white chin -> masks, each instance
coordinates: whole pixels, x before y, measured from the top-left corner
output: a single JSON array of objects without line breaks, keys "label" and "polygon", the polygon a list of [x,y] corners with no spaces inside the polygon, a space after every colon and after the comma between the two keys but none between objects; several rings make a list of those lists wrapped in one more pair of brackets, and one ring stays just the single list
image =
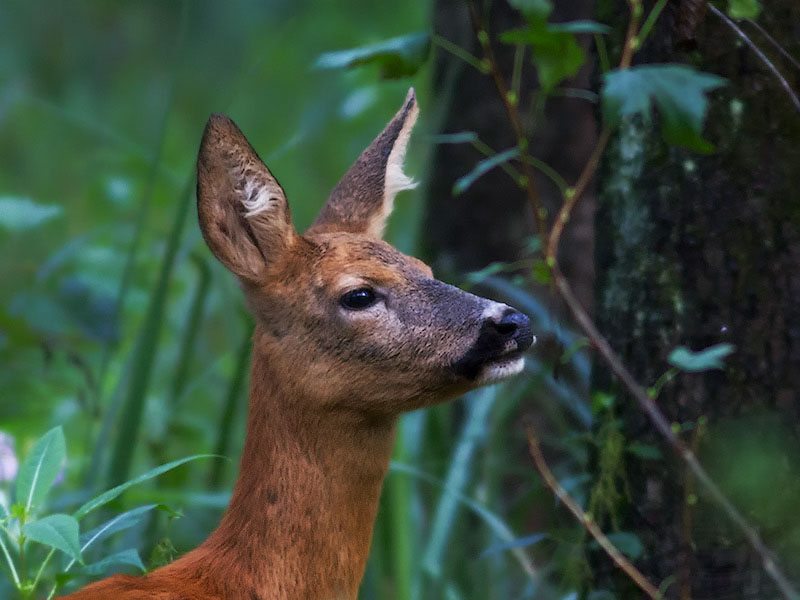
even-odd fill
[{"label": "white chin", "polygon": [[483,369],[477,379],[477,383],[481,385],[493,384],[501,381],[518,374],[523,370],[525,361],[524,356],[517,356],[504,360],[500,360],[487,365]]}]

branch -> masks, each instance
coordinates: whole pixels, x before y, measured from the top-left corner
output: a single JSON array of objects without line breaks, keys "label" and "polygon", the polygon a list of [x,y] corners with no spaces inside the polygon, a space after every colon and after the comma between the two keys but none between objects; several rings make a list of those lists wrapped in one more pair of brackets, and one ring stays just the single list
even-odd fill
[{"label": "branch", "polygon": [[512,97],[493,50],[486,28],[481,21],[475,0],[469,0],[468,7],[472,26],[476,36],[482,48],[485,60],[489,67],[489,71],[505,107],[515,135],[520,152],[520,157],[525,180],[525,189],[527,193],[529,203],[532,209],[538,233],[543,244],[546,239],[547,233],[547,225],[545,221],[545,216],[534,178],[534,173],[529,160],[528,145],[527,139],[518,109],[518,100],[516,96]]},{"label": "branch", "polygon": [[714,482],[699,462],[695,455],[673,431],[669,421],[653,400],[622,363],[575,296],[567,280],[557,268],[553,269],[553,278],[555,285],[571,312],[576,321],[600,355],[647,415],[656,428],[681,458],[715,503],[719,505],[728,518],[735,524],[761,559],[763,568],[776,584],[785,598],[792,600],[800,599],[797,591],[777,565],[771,552],[766,546],[757,532],[745,519]]},{"label": "branch", "polygon": [[737,36],[745,42],[756,55],[767,67],[774,75],[785,90],[798,112],[800,112],[800,100],[789,84],[777,68],[752,40],[730,19],[721,11],[712,4],[708,3],[708,9],[720,19],[735,32]]},{"label": "branch", "polygon": [[545,483],[594,538],[610,558],[628,575],[631,580],[653,600],[660,600],[661,594],[633,564],[613,544],[598,526],[589,514],[585,513],[578,504],[559,483],[550,470],[542,453],[539,444],[532,427],[527,426],[526,430],[529,450],[537,469]]},{"label": "branch", "polygon": [[[604,127],[587,162],[574,187],[564,194],[564,200],[556,218],[549,236],[545,255],[548,262],[552,267],[556,264],[559,241],[566,223],[570,220],[571,214],[575,206],[584,193],[599,166],[599,162],[610,138],[611,131],[608,127]],[[638,35],[642,11],[641,4],[635,1],[630,1],[629,4],[631,13],[618,69],[626,69],[630,67],[634,53],[639,44]]]}]

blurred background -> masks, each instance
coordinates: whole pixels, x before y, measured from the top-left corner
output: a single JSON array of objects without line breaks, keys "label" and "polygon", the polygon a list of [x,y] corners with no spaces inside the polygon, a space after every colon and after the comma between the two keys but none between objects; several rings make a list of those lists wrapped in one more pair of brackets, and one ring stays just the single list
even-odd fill
[{"label": "blurred background", "polygon": [[[693,480],[578,335],[543,269],[533,215],[514,174],[480,161],[516,144],[492,80],[458,53],[481,56],[464,1],[415,0],[399,3],[268,1],[3,1],[0,5],[0,269],[0,502],[10,508],[17,465],[46,430],[63,425],[69,456],[49,497],[48,512],[68,512],[92,495],[164,463],[199,453],[225,454],[231,460],[198,459],[128,491],[109,508],[117,512],[152,503],[162,506],[89,552],[90,563],[124,548],[137,548],[145,567],[155,568],[199,544],[217,524],[235,477],[243,438],[251,325],[234,278],[208,253],[198,230],[194,208],[194,170],[199,139],[210,112],[224,112],[234,119],[285,188],[298,230],[308,226],[337,180],[398,109],[409,86],[416,87],[421,113],[405,167],[422,185],[399,196],[386,238],[398,248],[428,261],[441,279],[517,306],[532,317],[539,341],[520,379],[479,391],[460,401],[403,416],[382,500],[361,599],[641,598],[640,594],[543,484],[527,452],[524,422],[534,423],[558,480],[626,555],[672,598],[774,598],[777,593],[743,538]],[[681,62],[727,78],[727,85],[711,95],[705,136],[716,148],[710,155],[670,146],[661,138],[659,117],[627,119],[613,136],[598,173],[564,232],[560,264],[578,296],[642,384],[652,386],[671,369],[666,357],[678,345],[698,349],[725,342],[738,348],[719,370],[668,377],[658,400],[677,430],[767,542],[791,578],[800,579],[800,391],[800,118],[780,83],[723,21],[682,5],[665,9],[637,60],[648,63]],[[578,58],[551,89],[542,90],[541,62],[522,60],[498,35],[523,23],[524,2],[482,4],[499,65],[518,83],[532,153],[560,174],[538,179],[543,203],[551,213],[560,206],[559,178],[574,184],[598,137],[602,57],[591,29],[548,51]],[[800,12],[794,0],[777,0],[748,19],[772,37],[757,41],[794,90],[800,77]],[[628,16],[625,1],[553,2],[552,22],[592,19],[609,26],[602,52],[618,57]],[[0,573],[0,598],[15,598],[11,582]],[[44,576],[52,583],[63,564],[53,561]],[[136,570],[111,564],[101,574]],[[67,582],[67,590],[90,580],[85,575]],[[329,53],[364,47],[367,55]]]}]

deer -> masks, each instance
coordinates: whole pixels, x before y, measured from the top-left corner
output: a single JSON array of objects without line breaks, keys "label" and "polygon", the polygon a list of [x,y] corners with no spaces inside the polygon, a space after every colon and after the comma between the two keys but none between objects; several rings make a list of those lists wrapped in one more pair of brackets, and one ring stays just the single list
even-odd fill
[{"label": "deer", "polygon": [[301,235],[295,230],[284,190],[231,119],[218,113],[211,116],[202,137],[197,164],[197,204],[199,223],[206,244],[219,261],[236,276],[254,320],[248,416],[238,478],[220,524],[200,546],[167,565],[141,576],[114,575],[64,597],[70,600],[355,600],[365,568],[382,485],[388,470],[397,420],[402,413],[453,399],[474,388],[503,380],[520,372],[533,338],[529,318],[512,307],[471,294],[433,278],[432,270],[420,260],[401,253],[381,238],[397,193],[416,185],[402,170],[408,142],[419,111],[412,87],[401,108],[336,185],[312,225]]}]

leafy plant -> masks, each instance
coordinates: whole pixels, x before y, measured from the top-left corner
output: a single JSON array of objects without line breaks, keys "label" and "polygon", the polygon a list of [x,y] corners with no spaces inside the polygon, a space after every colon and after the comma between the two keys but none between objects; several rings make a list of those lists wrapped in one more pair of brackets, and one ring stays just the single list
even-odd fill
[{"label": "leafy plant", "polygon": [[[104,573],[110,568],[120,566],[134,567],[143,573],[145,568],[136,549],[130,548],[107,555],[96,562],[86,564],[85,553],[113,534],[136,526],[148,512],[159,507],[155,504],[144,505],[117,515],[81,535],[80,521],[93,511],[111,502],[128,489],[188,462],[212,455],[195,455],[160,466],[101,494],[87,501],[71,514],[62,513],[44,514],[45,502],[60,472],[66,466],[66,446],[63,431],[60,426],[50,430],[37,441],[20,467],[16,480],[16,501],[0,520],[0,551],[3,559],[0,563],[14,587],[24,599],[33,597],[42,586],[50,582],[52,586],[48,598],[52,597],[61,585],[78,575],[94,576]],[[58,551],[66,558],[62,567],[56,574],[50,571],[51,560]]]}]

